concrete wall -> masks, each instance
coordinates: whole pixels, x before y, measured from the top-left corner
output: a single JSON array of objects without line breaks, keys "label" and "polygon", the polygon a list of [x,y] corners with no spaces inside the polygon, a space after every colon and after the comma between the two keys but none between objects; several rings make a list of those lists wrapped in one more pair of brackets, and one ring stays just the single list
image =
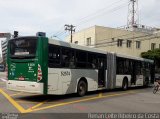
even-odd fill
[{"label": "concrete wall", "polygon": [[[91,47],[95,45],[96,38],[95,37],[95,27],[94,26],[89,28],[82,30],[84,31],[77,32],[73,34],[73,39],[72,43],[76,43],[74,42],[78,41],[78,45],[83,45],[84,47],[87,43],[86,40],[88,39],[86,38],[91,38]],[[70,42],[70,37],[69,35],[66,39],[67,42]]]}]

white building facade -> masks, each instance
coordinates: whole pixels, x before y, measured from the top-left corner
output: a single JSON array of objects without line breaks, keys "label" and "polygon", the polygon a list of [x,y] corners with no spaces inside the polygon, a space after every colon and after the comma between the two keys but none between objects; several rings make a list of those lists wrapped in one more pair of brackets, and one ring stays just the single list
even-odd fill
[{"label": "white building facade", "polygon": [[[149,30],[136,29],[132,30],[120,29],[106,27],[100,26],[94,26],[92,27],[91,27],[75,33],[73,35],[73,43],[80,45],[98,48],[109,52],[113,52],[123,54],[129,55],[136,56],[140,57],[142,52],[145,52],[149,50],[154,50],[152,49],[160,48],[160,34],[159,29]],[[70,42],[70,36],[66,38],[66,41]]]}]

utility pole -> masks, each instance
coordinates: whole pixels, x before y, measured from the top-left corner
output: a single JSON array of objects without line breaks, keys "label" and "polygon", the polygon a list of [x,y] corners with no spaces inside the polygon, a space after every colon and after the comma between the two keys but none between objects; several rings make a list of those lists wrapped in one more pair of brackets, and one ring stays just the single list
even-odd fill
[{"label": "utility pole", "polygon": [[72,35],[74,31],[75,33],[75,26],[71,25],[73,24],[70,25],[66,24],[65,26],[65,30],[70,32],[71,34],[71,41],[70,41],[72,44]]}]

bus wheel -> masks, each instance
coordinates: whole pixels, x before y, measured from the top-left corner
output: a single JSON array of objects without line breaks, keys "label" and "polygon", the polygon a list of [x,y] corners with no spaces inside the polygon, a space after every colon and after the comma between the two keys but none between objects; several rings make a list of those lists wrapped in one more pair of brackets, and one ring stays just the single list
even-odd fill
[{"label": "bus wheel", "polygon": [[122,88],[123,90],[127,90],[128,88],[128,80],[126,79],[124,79],[122,84]]},{"label": "bus wheel", "polygon": [[86,94],[87,90],[87,85],[85,81],[84,80],[80,80],[77,87],[77,94],[82,97],[83,96]]}]

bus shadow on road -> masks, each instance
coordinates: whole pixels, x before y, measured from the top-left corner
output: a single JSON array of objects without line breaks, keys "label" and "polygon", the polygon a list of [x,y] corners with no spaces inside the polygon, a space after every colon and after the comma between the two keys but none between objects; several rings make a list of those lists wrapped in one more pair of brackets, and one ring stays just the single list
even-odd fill
[{"label": "bus shadow on road", "polygon": [[[47,100],[47,102],[62,101],[70,99],[74,100],[79,99],[77,100],[90,97],[98,96],[100,93],[103,94],[107,95],[108,94],[121,93],[126,92],[121,89],[119,89],[105,90],[107,89],[103,90],[88,92],[84,97],[80,97],[76,95],[78,94],[74,94],[58,95],[35,95],[37,94],[33,95],[27,95],[26,97],[26,95],[15,97],[16,99],[24,101],[35,102],[42,102]],[[149,89],[153,87],[151,86],[149,87],[133,87],[128,89],[128,91],[138,90],[145,89]]]},{"label": "bus shadow on road", "polygon": [[77,94],[67,94],[65,95],[33,95],[29,96],[31,95],[21,97],[17,97],[16,99],[25,101],[36,102],[42,102],[47,100],[47,102],[54,101],[59,101],[69,99],[74,99],[79,98],[75,95]]}]

